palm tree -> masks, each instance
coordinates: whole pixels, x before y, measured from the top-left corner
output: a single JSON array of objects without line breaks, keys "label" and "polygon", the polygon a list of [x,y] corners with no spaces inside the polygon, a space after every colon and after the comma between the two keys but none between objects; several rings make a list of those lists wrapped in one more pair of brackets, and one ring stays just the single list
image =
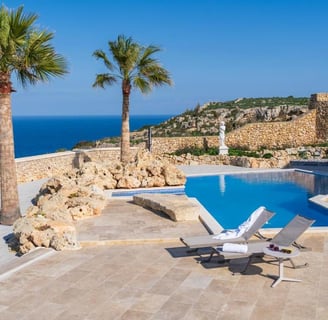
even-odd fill
[{"label": "palm tree", "polygon": [[18,194],[13,134],[11,103],[11,93],[15,91],[12,86],[11,79],[11,75],[15,74],[19,83],[24,87],[28,84],[35,84],[40,81],[44,82],[50,79],[51,76],[63,76],[66,72],[66,61],[62,56],[57,54],[49,42],[53,37],[53,33],[46,31],[39,30],[33,25],[38,17],[34,14],[24,14],[22,6],[15,10],[9,10],[1,5],[0,12],[0,167],[1,189],[1,201],[0,224],[11,225],[20,215],[20,210]]},{"label": "palm tree", "polygon": [[165,84],[172,85],[172,81],[167,70],[162,67],[157,60],[152,57],[155,53],[160,52],[160,48],[152,45],[145,47],[133,41],[131,37],[127,38],[123,35],[119,35],[117,40],[108,42],[109,50],[112,56],[114,63],[109,60],[104,50],[96,50],[92,55],[97,59],[102,60],[105,66],[110,72],[102,74],[97,74],[93,87],[99,87],[103,88],[107,85],[111,85],[121,80],[121,86],[123,98],[122,105],[122,118],[121,141],[121,160],[124,164],[129,161],[130,145],[129,112],[129,100],[132,87],[139,89],[143,94],[151,92],[153,86],[160,86]]}]

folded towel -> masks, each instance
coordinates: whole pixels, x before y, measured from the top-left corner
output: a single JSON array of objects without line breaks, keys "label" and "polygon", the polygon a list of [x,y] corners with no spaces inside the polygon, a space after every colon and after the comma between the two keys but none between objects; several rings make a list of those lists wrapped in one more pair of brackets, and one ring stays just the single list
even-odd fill
[{"label": "folded towel", "polygon": [[242,236],[245,232],[249,230],[249,229],[254,223],[257,219],[262,213],[265,209],[265,207],[261,206],[254,211],[247,220],[242,223],[237,229],[224,230],[219,234],[212,237],[214,239],[222,240],[231,239],[237,238]]},{"label": "folded towel", "polygon": [[244,233],[250,229],[257,219],[262,213],[265,209],[265,207],[263,206],[261,206],[255,210],[245,222],[244,222],[237,228],[238,232],[238,236],[240,236]]},{"label": "folded towel", "polygon": [[232,229],[228,230],[223,230],[220,234],[213,236],[213,239],[217,239],[221,240],[237,238],[238,236],[238,229]]},{"label": "folded towel", "polygon": [[248,246],[245,244],[240,244],[228,243],[224,243],[222,249],[223,252],[230,252],[243,253],[247,253],[248,249]]}]

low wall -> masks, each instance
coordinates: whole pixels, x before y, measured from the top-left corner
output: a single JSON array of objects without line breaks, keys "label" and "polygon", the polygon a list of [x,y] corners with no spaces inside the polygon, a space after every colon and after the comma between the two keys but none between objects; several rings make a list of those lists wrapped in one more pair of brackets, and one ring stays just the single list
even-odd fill
[{"label": "low wall", "polygon": [[198,137],[156,137],[152,138],[152,152],[155,154],[172,153],[178,150],[188,147],[198,147],[203,148],[204,146],[213,147],[218,147],[219,141],[217,136],[200,136]]},{"label": "low wall", "polygon": [[[17,175],[18,183],[33,181],[62,174],[71,169],[80,167],[81,163],[88,161],[112,161],[120,159],[120,148],[98,148],[100,149],[81,150],[65,152],[61,152],[50,154],[21,158],[16,159]],[[134,154],[137,152],[138,148],[131,148],[131,153]]]}]

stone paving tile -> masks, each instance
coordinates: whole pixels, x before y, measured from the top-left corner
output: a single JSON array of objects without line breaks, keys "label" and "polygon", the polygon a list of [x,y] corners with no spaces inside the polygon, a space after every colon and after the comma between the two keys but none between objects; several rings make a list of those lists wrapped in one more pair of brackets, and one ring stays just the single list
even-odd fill
[{"label": "stone paving tile", "polygon": [[213,320],[217,319],[218,314],[214,312],[210,312],[206,310],[199,310],[192,307],[183,319],[186,320]]},{"label": "stone paving tile", "polygon": [[21,315],[20,319],[24,319],[29,320],[29,319],[42,320],[51,320],[58,319],[58,316],[62,314],[63,310],[62,309],[62,305],[54,303],[48,301],[44,302],[44,304],[41,300],[39,306],[35,306],[35,308],[31,312],[26,315],[22,314]]},{"label": "stone paving tile", "polygon": [[222,309],[226,302],[227,303],[230,299],[230,295],[226,296],[220,293],[213,294],[213,292],[203,291],[198,300],[193,305],[195,309],[215,313],[219,313]]},{"label": "stone paving tile", "polygon": [[[282,319],[283,312],[283,308],[280,307],[282,306],[278,304],[274,304],[274,305],[267,306],[260,305],[255,307],[251,314],[250,313],[249,319],[268,319],[273,320],[278,319]],[[238,319],[233,317],[232,317],[231,319]],[[298,319],[294,318],[294,320]]]},{"label": "stone paving tile", "polygon": [[155,294],[166,295],[171,295],[177,288],[181,283],[181,281],[173,280],[163,278],[157,282],[148,292]]},{"label": "stone paving tile", "polygon": [[123,320],[143,320],[152,319],[150,318],[154,315],[153,314],[144,312],[142,311],[128,310],[118,319]]},{"label": "stone paving tile", "polygon": [[189,287],[183,286],[179,286],[176,291],[172,294],[170,299],[174,300],[173,301],[185,304],[192,304],[198,301],[199,298],[203,291],[202,289],[198,288]]},{"label": "stone paving tile", "polygon": [[166,295],[153,294],[146,292],[131,306],[131,310],[141,311],[149,313],[155,313],[166,303],[170,296]]},{"label": "stone paving tile", "polygon": [[187,287],[194,288],[205,289],[209,284],[212,280],[212,278],[210,275],[206,275],[196,272],[191,272],[187,278],[182,282],[181,286],[184,287],[184,286]]},{"label": "stone paving tile", "polygon": [[[231,301],[224,305],[224,306],[220,311],[218,315],[217,319],[229,319],[233,320],[238,319],[250,319],[252,313],[254,308],[254,302],[253,304],[250,298],[249,301],[241,301],[234,299],[231,300]],[[264,316],[262,313],[262,320]]]},{"label": "stone paving tile", "polygon": [[104,304],[97,304],[91,307],[90,313],[83,318],[79,318],[81,319],[90,320],[115,320],[119,319],[122,315],[128,311],[124,306],[113,302],[109,300]]},{"label": "stone paving tile", "polygon": [[170,298],[170,300],[166,302],[158,312],[154,314],[155,315],[151,318],[154,320],[178,320],[182,319],[191,307],[191,305],[189,304],[185,304],[173,301]]}]

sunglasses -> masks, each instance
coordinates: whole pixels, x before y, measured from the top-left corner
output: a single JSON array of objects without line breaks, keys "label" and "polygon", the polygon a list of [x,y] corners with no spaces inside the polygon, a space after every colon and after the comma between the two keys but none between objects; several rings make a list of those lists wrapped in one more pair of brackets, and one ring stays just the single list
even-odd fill
[{"label": "sunglasses", "polygon": [[269,247],[271,250],[276,251],[280,251],[278,246],[274,245],[275,244],[270,244]]},{"label": "sunglasses", "polygon": [[269,248],[274,251],[279,251],[283,253],[290,254],[292,253],[292,250],[290,249],[279,249],[279,247],[273,244],[271,244],[270,243]]}]

